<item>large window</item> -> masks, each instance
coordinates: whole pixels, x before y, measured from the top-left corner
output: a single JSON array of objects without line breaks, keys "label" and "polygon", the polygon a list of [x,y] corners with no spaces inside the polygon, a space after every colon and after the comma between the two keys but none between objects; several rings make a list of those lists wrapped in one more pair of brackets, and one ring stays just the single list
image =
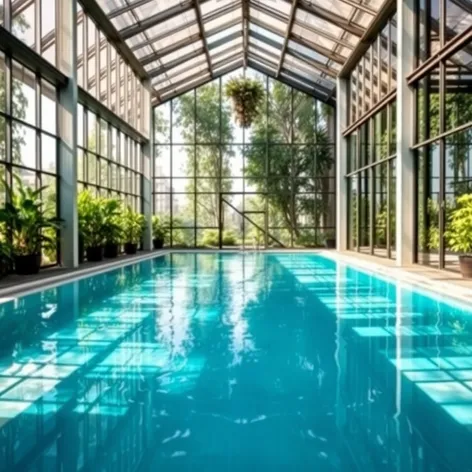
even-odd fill
[{"label": "large window", "polygon": [[[458,259],[447,237],[451,216],[461,195],[472,193],[472,49],[469,42],[461,43],[461,39],[472,22],[472,12],[460,3],[447,1],[438,9],[438,1],[422,0],[418,5],[418,15],[420,19],[417,32],[418,38],[417,47],[418,67],[409,83],[416,89],[417,103],[417,128],[415,148],[417,166],[417,224],[416,229],[417,261],[422,264],[458,271]],[[448,54],[441,54],[444,47],[448,48]],[[428,63],[423,65],[428,58]]]},{"label": "large window", "polygon": [[[19,180],[26,186],[37,189],[43,188],[41,197],[48,215],[55,216],[57,212],[57,92],[55,87],[37,74],[0,52],[0,206],[4,205],[8,194],[2,181],[15,190]],[[57,262],[56,250],[48,250],[43,253],[42,264],[49,265]]]},{"label": "large window", "polygon": [[[348,140],[347,184],[348,190],[348,248],[373,255],[395,259],[395,221],[396,137],[396,103],[395,99],[396,85],[396,14],[386,24],[350,74],[348,92],[348,128],[345,132]],[[372,115],[373,107],[381,109]]]},{"label": "large window", "polygon": [[141,81],[121,56],[92,19],[78,5],[77,26],[77,63],[78,85],[144,135],[147,136],[149,132],[149,103],[150,97],[149,92],[143,85]]},{"label": "large window", "polygon": [[262,82],[266,92],[262,112],[249,129],[242,129],[235,124],[231,103],[224,93],[225,85],[230,78],[241,75],[243,71],[237,71],[198,88],[155,109],[154,212],[163,218],[170,230],[169,244],[176,246],[215,246],[219,244],[220,226],[223,245],[237,244],[264,245],[266,236],[268,245],[292,247],[297,246],[320,246],[329,237],[334,237],[335,214],[334,155],[334,110],[309,96],[248,69],[246,74]]},{"label": "large window", "polygon": [[86,187],[92,189],[94,193],[109,197],[114,196],[120,198],[135,210],[142,212],[142,186],[143,158],[140,144],[83,106],[78,105],[78,146],[77,157],[79,189]]}]

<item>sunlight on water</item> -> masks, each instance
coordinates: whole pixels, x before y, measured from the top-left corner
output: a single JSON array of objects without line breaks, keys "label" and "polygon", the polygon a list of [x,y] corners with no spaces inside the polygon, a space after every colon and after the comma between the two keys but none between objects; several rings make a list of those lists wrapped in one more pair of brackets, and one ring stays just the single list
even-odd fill
[{"label": "sunlight on water", "polygon": [[216,471],[286,471],[399,472],[472,470],[472,459],[468,451],[472,429],[472,311],[455,303],[448,303],[321,257],[308,254],[235,253],[231,254],[190,253],[169,255],[20,298],[0,301],[0,471]]}]

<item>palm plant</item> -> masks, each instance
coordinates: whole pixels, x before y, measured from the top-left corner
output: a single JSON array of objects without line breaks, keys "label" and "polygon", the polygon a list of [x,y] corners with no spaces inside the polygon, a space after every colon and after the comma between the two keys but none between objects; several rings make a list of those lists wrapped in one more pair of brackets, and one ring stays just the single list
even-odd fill
[{"label": "palm plant", "polygon": [[123,227],[124,231],[125,251],[128,254],[135,254],[137,250],[138,245],[140,242],[144,231],[145,225],[145,220],[144,215],[138,213],[133,211],[131,207],[127,207],[123,214]]},{"label": "palm plant", "polygon": [[8,198],[4,208],[0,210],[0,224],[5,225],[6,230],[11,236],[11,252],[15,265],[16,272],[20,274],[29,274],[36,273],[40,270],[42,250],[46,249],[53,250],[56,246],[56,238],[54,237],[61,226],[62,220],[56,217],[47,216],[49,212],[42,207],[41,194],[47,186],[36,190],[24,185],[19,176],[13,175],[16,185],[15,190],[4,182]]}]

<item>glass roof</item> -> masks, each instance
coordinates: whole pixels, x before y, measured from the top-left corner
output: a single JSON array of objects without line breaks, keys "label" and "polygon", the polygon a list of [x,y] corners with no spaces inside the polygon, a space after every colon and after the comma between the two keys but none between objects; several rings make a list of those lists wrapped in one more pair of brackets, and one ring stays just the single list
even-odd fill
[{"label": "glass roof", "polygon": [[333,101],[335,77],[380,8],[382,0],[98,0],[99,4],[147,72],[160,102],[179,95],[204,82],[242,66],[247,66],[269,75],[311,94],[324,101]]}]

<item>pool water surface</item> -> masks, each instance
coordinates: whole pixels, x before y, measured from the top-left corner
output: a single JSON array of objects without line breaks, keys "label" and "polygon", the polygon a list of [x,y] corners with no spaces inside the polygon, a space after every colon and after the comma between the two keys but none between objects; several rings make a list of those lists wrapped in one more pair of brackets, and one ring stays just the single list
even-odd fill
[{"label": "pool water surface", "polygon": [[163,471],[229,471],[409,472],[472,471],[471,437],[472,427],[472,309],[383,279],[318,254],[249,253],[174,253],[73,282],[0,304],[0,471]]}]

